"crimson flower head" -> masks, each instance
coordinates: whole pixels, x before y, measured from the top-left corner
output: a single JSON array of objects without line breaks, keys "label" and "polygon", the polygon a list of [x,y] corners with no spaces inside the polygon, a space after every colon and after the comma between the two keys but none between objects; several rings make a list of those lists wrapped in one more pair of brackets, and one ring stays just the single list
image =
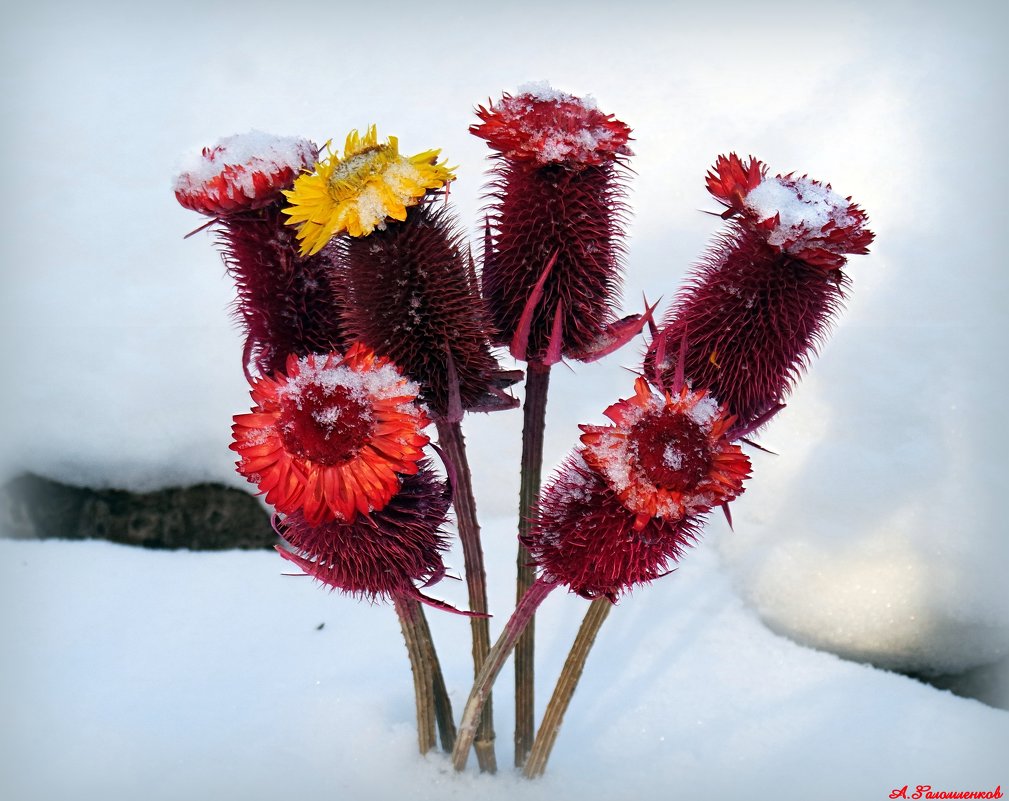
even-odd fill
[{"label": "crimson flower head", "polygon": [[176,196],[183,206],[214,218],[218,246],[237,288],[236,313],[247,336],[242,366],[251,379],[250,368],[266,376],[285,369],[288,356],[344,350],[347,343],[342,327],[343,304],[341,288],[330,280],[333,272],[332,253],[325,251],[304,259],[300,255],[294,232],[285,223],[281,210],[285,199],[282,192],[292,187],[299,173],[314,164],[317,146],[305,139],[254,133],[226,137],[204,151],[176,178]]},{"label": "crimson flower head", "polygon": [[358,514],[366,516],[385,507],[400,489],[402,476],[415,474],[428,438],[421,431],[429,422],[416,403],[418,387],[403,377],[394,365],[357,344],[344,355],[336,354],[289,358],[286,372],[254,380],[251,394],[256,405],[250,413],[235,416],[233,449],[239,454],[238,471],[261,490],[277,511],[288,515],[301,514],[310,527],[330,521],[352,522]]},{"label": "crimson flower head", "polygon": [[277,524],[278,531],[289,544],[290,549],[278,548],[280,554],[325,585],[356,597],[374,600],[405,596],[442,608],[452,608],[420,593],[418,586],[430,586],[442,578],[445,572],[442,555],[449,545],[441,527],[445,521],[451,497],[444,483],[434,474],[426,460],[420,460],[415,473],[404,476],[397,492],[384,507],[369,514],[356,516],[352,521],[332,520],[314,525],[307,520],[303,511],[295,511]]},{"label": "crimson flower head", "polygon": [[874,236],[867,226],[867,215],[849,199],[835,194],[828,184],[789,175],[769,178],[765,167],[756,158],[743,161],[734,154],[719,157],[707,178],[708,190],[726,207],[727,230],[718,237],[672,304],[646,358],[645,370],[658,384],[668,386],[680,375],[693,387],[704,387],[738,419],[739,428],[756,428],[778,409],[828,333],[835,315],[842,309],[848,279],[843,270],[847,255],[865,253]]},{"label": "crimson flower head", "polygon": [[611,163],[619,156],[632,155],[628,145],[631,129],[612,115],[602,113],[591,99],[579,98],[552,88],[544,82],[521,87],[517,95],[504,94],[499,102],[477,107],[477,115],[481,122],[470,127],[471,132],[487,141],[489,145],[508,159],[529,162],[542,167],[548,164],[564,164],[574,167]]},{"label": "crimson flower head", "polygon": [[477,110],[481,122],[469,129],[496,151],[491,181],[483,269],[483,290],[497,333],[495,343],[508,346],[517,359],[549,366],[564,357],[589,361],[610,353],[638,333],[644,321],[636,317],[618,320],[613,310],[620,293],[624,234],[626,165],[630,128],[612,116],[602,113],[590,99],[577,98],[539,83]]},{"label": "crimson flower head", "polygon": [[308,140],[295,137],[279,137],[256,132],[222,138],[214,146],[202,148],[202,153],[177,176],[174,193],[182,206],[213,217],[262,208],[278,200],[282,190],[289,188],[297,175],[314,164],[318,148]]},{"label": "crimson flower head", "polygon": [[635,395],[611,405],[604,413],[614,424],[610,426],[582,425],[582,449],[570,457],[543,491],[532,532],[525,543],[548,579],[567,584],[573,592],[588,598],[605,596],[612,600],[631,587],[662,576],[698,534],[704,514],[715,506],[723,506],[743,492],[743,483],[750,473],[750,461],[730,439],[734,419],[703,391],[695,392],[684,386],[672,393],[657,394],[642,377],[635,382]]}]

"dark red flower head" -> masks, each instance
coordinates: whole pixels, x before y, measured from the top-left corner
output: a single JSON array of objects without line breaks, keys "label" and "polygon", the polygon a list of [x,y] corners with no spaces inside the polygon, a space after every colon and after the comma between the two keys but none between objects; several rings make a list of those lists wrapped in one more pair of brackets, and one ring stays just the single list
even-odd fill
[{"label": "dark red flower head", "polygon": [[438,417],[457,420],[464,410],[489,411],[515,407],[518,401],[503,391],[522,374],[500,370],[490,344],[491,328],[463,238],[450,211],[441,199],[434,196],[408,209],[405,221],[390,220],[366,236],[342,238],[337,244],[339,267],[333,278],[348,293],[344,324],[348,333],[394,361],[408,376],[420,385],[422,399]]},{"label": "dark red flower head", "polygon": [[582,425],[583,449],[568,460],[542,494],[534,527],[526,545],[545,574],[587,597],[615,597],[630,586],[660,577],[695,535],[700,525],[699,517],[715,506],[723,506],[743,492],[743,483],[750,473],[750,461],[729,438],[733,419],[706,394],[683,387],[674,394],[657,395],[642,377],[635,382],[635,395],[610,406],[604,413],[615,424],[611,426]]},{"label": "dark red flower head", "polygon": [[290,188],[301,171],[313,167],[319,149],[307,139],[273,136],[257,132],[222,138],[215,146],[203,148],[201,156],[177,176],[174,193],[182,206],[213,217],[262,208],[280,199],[281,190]]},{"label": "dark red flower head", "polygon": [[522,86],[517,95],[504,94],[499,102],[477,107],[477,115],[482,122],[470,126],[470,132],[486,140],[490,146],[510,160],[530,162],[540,167],[549,164],[582,165],[600,165],[612,162],[618,157],[632,155],[628,145],[631,129],[612,115],[603,114],[590,98],[580,98],[555,90],[545,83]]},{"label": "dark red flower head", "polygon": [[674,300],[646,358],[644,372],[660,385],[671,386],[679,375],[691,386],[705,388],[737,417],[739,428],[758,426],[780,405],[827,335],[834,317],[842,309],[847,278],[842,270],[848,254],[865,253],[873,238],[864,211],[816,181],[788,176],[767,177],[764,166],[754,158],[745,163],[733,154],[720,157],[707,177],[708,190],[727,207],[728,230],[720,235]]},{"label": "dark red flower head", "polygon": [[482,122],[470,129],[498,150],[492,180],[484,251],[483,290],[497,334],[495,344],[508,346],[515,359],[549,365],[566,358],[590,361],[614,350],[639,332],[644,319],[618,320],[614,309],[620,294],[625,214],[625,188],[628,127],[584,101],[545,87],[504,98],[497,104],[477,110]]},{"label": "dark red flower head", "polygon": [[432,471],[427,461],[421,461],[417,474],[404,476],[401,488],[382,509],[348,522],[336,520],[316,525],[311,524],[300,511],[291,514],[277,524],[278,531],[290,545],[292,550],[278,549],[281,555],[324,584],[348,594],[369,600],[388,599],[397,595],[410,597],[441,607],[445,605],[420,594],[417,587],[435,584],[445,573],[442,555],[449,545],[441,527],[445,521],[449,505],[449,495],[444,484]]},{"label": "dark red flower head", "polygon": [[719,156],[706,179],[708,188],[714,197],[729,208],[727,214],[740,214],[742,224],[764,234],[769,245],[809,264],[831,269],[843,267],[848,254],[865,254],[875,235],[867,229],[868,218],[864,211],[855,204],[831,191],[831,187],[804,176],[797,178],[791,174],[768,179],[766,166],[753,157],[745,164],[734,154]]}]

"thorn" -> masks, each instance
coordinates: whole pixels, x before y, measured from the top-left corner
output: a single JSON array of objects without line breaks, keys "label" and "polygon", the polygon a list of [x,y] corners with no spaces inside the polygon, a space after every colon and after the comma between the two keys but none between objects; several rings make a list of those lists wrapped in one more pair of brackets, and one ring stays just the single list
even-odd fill
[{"label": "thorn", "polygon": [[777,456],[779,454],[767,448],[748,438],[744,437],[740,437],[739,440],[744,443],[752,447],[769,454]]},{"label": "thorn", "polygon": [[726,502],[721,504],[721,507],[724,514],[727,522],[729,526],[730,530],[734,531],[731,513],[729,504],[730,503]]},{"label": "thorn", "polygon": [[679,393],[683,388],[685,381],[685,365],[687,346],[687,332],[686,327],[681,338],[676,369],[674,376],[674,382],[673,391]]},{"label": "thorn", "polygon": [[782,410],[785,408],[785,404],[777,403],[762,414],[757,417],[747,425],[731,432],[730,433],[731,439],[740,439],[750,434],[767,423]]},{"label": "thorn", "polygon": [[446,344],[445,350],[447,362],[448,400],[448,407],[446,417],[446,422],[451,423],[457,423],[462,420],[464,412],[461,401],[460,387],[459,383],[458,374],[455,366],[450,347]]},{"label": "thorn", "polygon": [[204,230],[214,224],[220,221],[220,217],[215,217],[208,222],[202,225],[185,235],[184,234],[183,240],[187,239]]},{"label": "thorn", "polygon": [[561,361],[562,356],[563,300],[558,300],[555,310],[550,337],[546,354],[543,360],[543,365],[550,366]]}]

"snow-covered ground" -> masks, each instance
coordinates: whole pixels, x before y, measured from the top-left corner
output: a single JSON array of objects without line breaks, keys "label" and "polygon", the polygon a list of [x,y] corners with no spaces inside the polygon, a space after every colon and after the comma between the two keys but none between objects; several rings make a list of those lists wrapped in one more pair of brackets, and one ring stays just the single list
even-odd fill
[{"label": "snow-covered ground", "polygon": [[[702,177],[718,153],[734,150],[829,182],[867,209],[878,237],[870,255],[851,259],[852,299],[826,350],[762,441],[780,455],[758,455],[747,492],[734,506],[735,533],[718,524],[677,573],[624,601],[604,629],[544,783],[517,787],[510,778],[455,778],[441,759],[414,757],[410,689],[393,616],[278,575],[284,566],[271,554],[149,554],[101,544],[0,542],[1,794],[2,798],[264,798],[305,788],[345,798],[462,797],[478,787],[480,797],[884,797],[903,783],[970,790],[1009,781],[994,757],[1007,746],[1007,713],[799,645],[770,632],[892,668],[946,673],[988,664],[1009,655],[1008,542],[994,503],[1004,492],[1007,279],[1001,245],[1006,219],[1004,10],[986,2],[656,4],[583,2],[476,4],[452,0],[367,6],[339,1],[137,4],[40,2],[5,9],[0,66],[5,108],[3,163],[9,206],[1,245],[0,350],[7,368],[0,427],[0,478],[27,469],[74,483],[142,489],[214,478],[241,486],[228,449],[230,417],[249,408],[238,335],[226,313],[232,291],[208,234],[181,239],[203,221],[177,205],[169,188],[181,153],[249,128],[340,142],[348,130],[375,122],[411,152],[437,146],[460,169],[451,193],[462,219],[476,231],[486,147],[466,132],[474,104],[536,79],[595,99],[635,129],[626,309],[671,293],[718,226]],[[495,626],[509,611],[520,414],[467,420],[478,500],[489,534]],[[577,422],[601,422],[601,409],[630,390],[635,353],[619,353],[600,364],[554,371],[546,448],[547,465],[558,463],[576,440]],[[551,598],[541,627],[544,683],[558,665],[582,610],[577,599]],[[434,623],[459,704],[466,676],[465,624],[438,616]],[[507,704],[499,704],[501,742],[509,741]]]}]

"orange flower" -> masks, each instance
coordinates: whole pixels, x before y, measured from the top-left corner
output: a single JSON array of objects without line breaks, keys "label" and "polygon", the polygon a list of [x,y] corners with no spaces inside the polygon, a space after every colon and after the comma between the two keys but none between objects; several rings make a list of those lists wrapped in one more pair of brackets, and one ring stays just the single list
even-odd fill
[{"label": "orange flower", "polygon": [[636,515],[634,529],[640,532],[651,519],[658,517],[668,521],[703,513],[738,496],[750,471],[750,462],[740,447],[730,442],[727,435],[734,421],[705,391],[694,392],[684,385],[677,393],[654,394],[645,378],[637,378],[634,396],[611,405],[604,413],[616,426],[582,425],[583,459],[604,479],[627,509]]},{"label": "orange flower", "polygon": [[351,522],[358,513],[365,515],[385,507],[400,488],[400,475],[416,475],[423,448],[430,439],[420,431],[430,422],[415,402],[419,387],[406,379],[388,359],[380,358],[359,343],[342,356],[336,353],[288,358],[286,372],[254,380],[251,395],[256,404],[251,413],[234,417],[232,449],[241,456],[237,470],[266,494],[266,501],[286,515],[301,509],[311,526],[334,520]]}]

